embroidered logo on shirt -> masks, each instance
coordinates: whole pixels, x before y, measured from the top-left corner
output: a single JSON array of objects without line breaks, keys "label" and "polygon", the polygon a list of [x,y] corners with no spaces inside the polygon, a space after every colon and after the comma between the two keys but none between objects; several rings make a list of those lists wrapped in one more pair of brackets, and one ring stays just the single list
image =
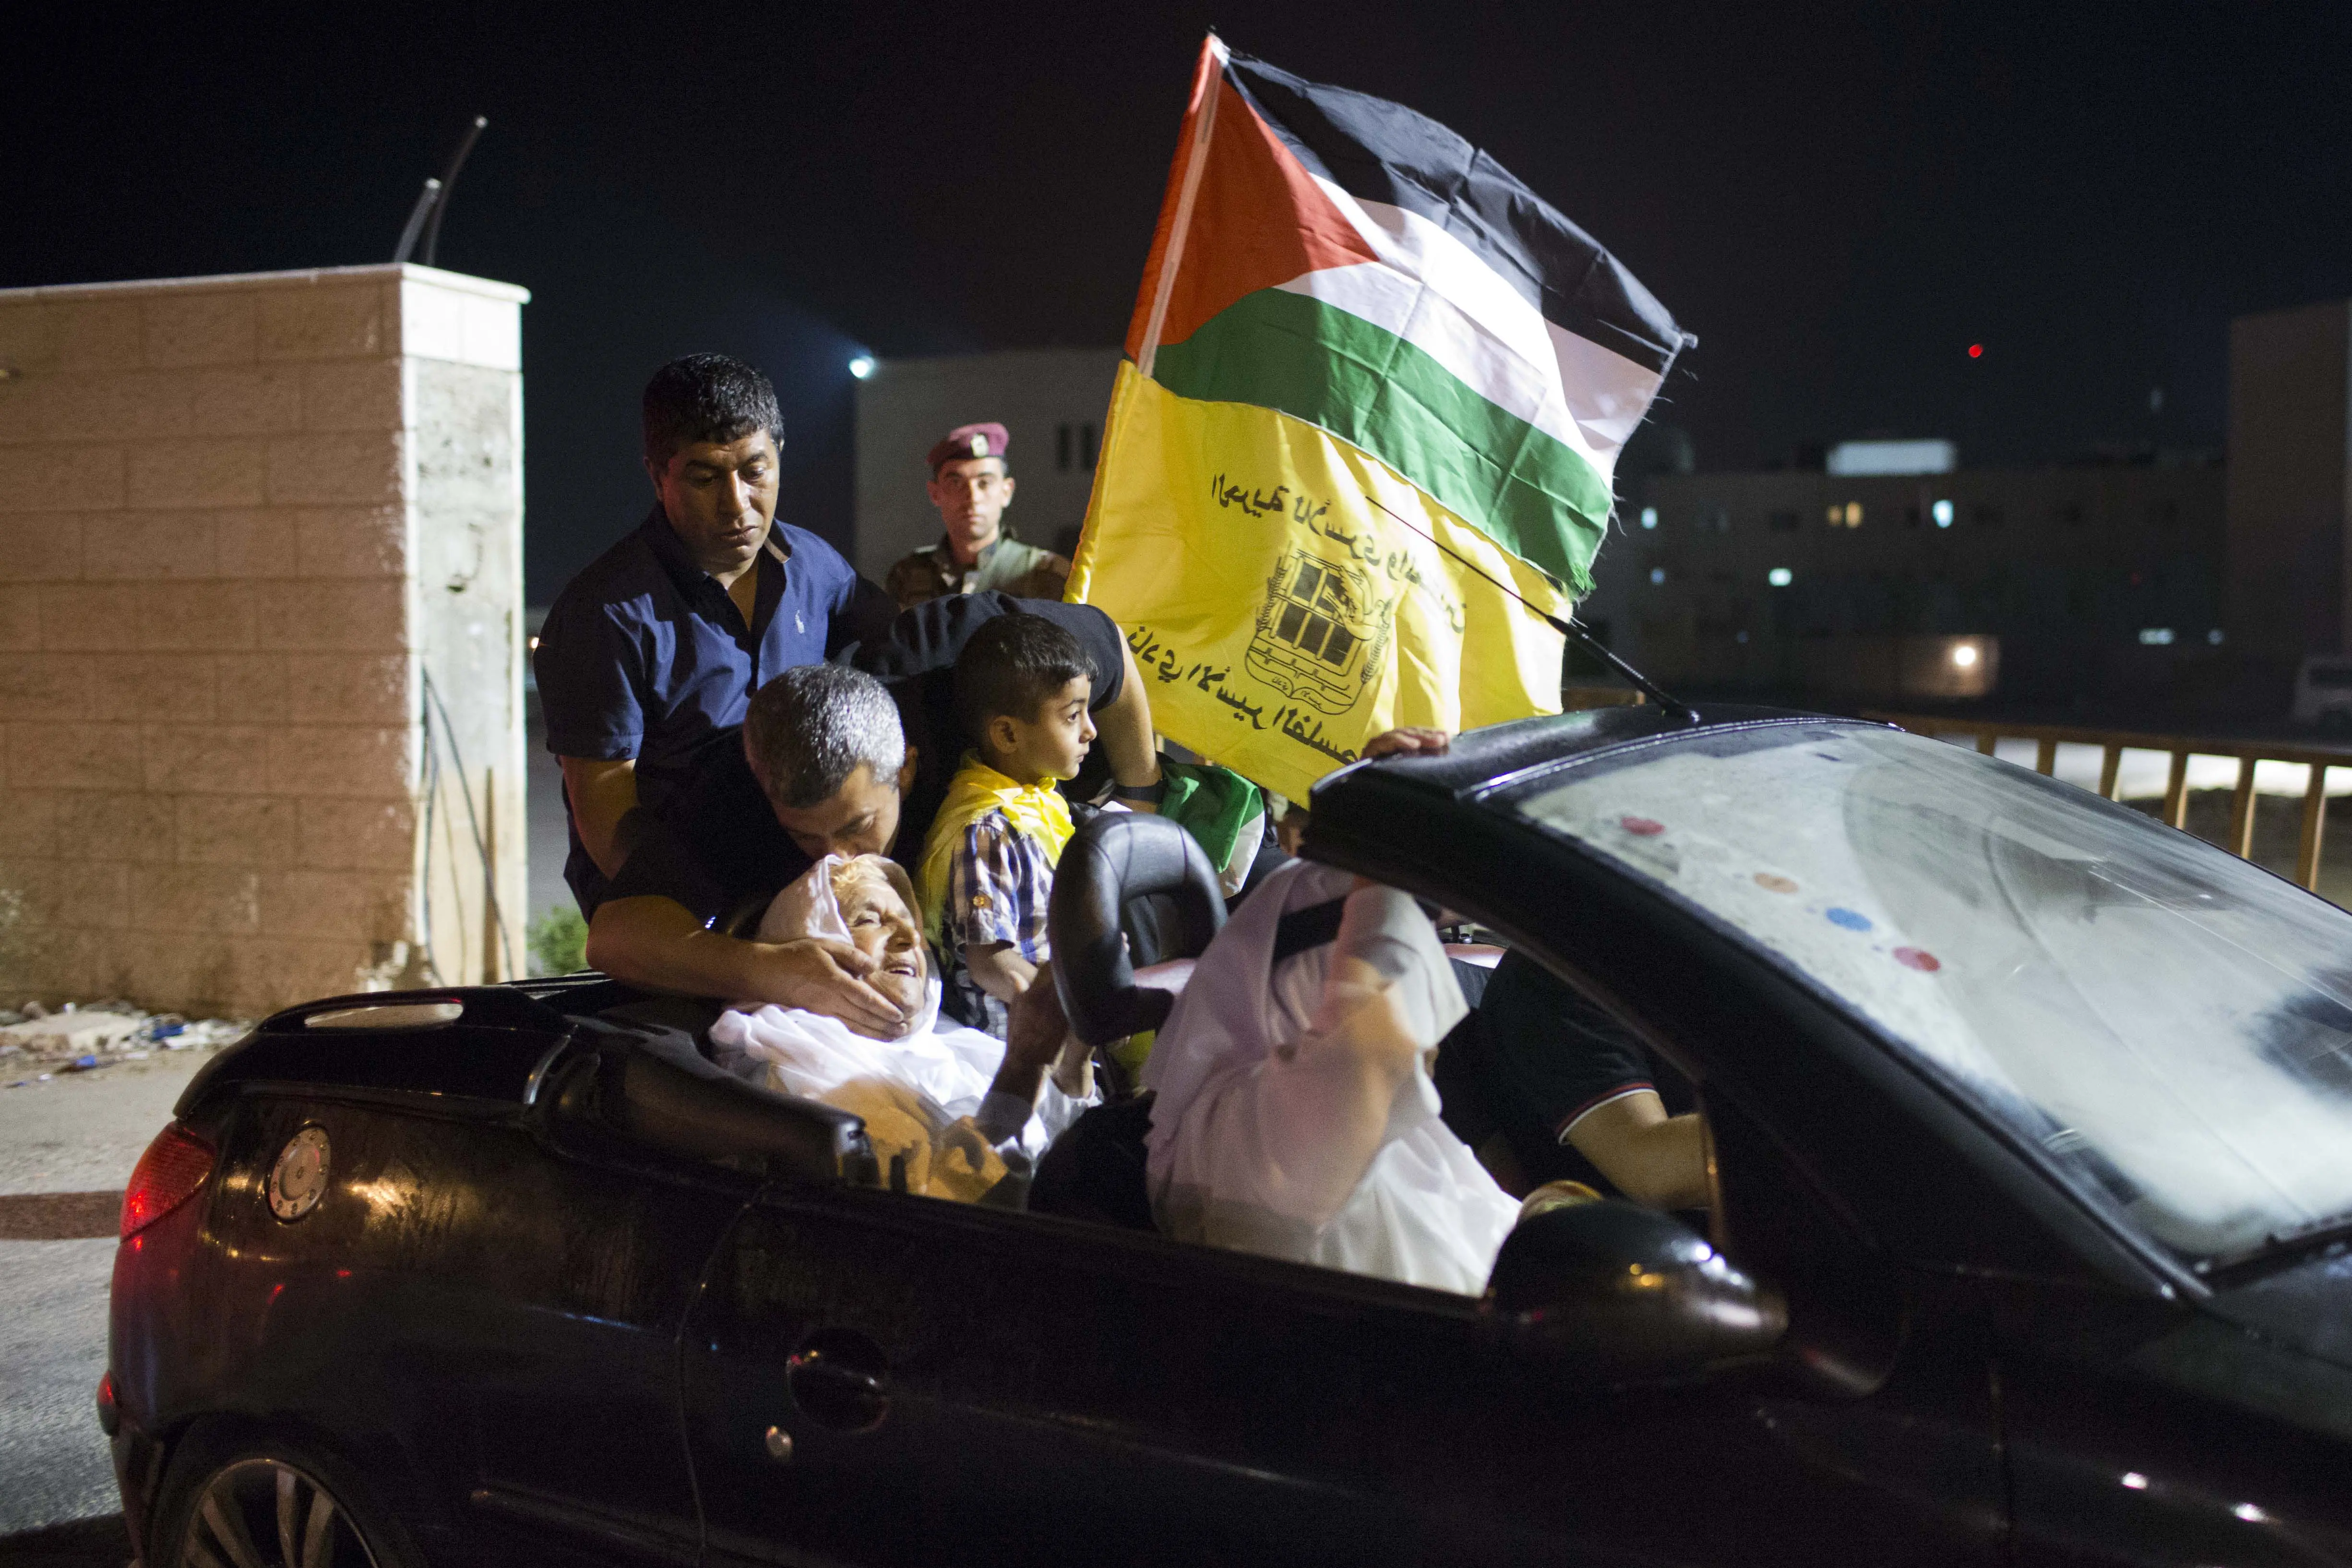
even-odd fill
[{"label": "embroidered logo on shirt", "polygon": [[972,893],[971,900],[973,910],[985,910],[993,907],[992,898],[985,890]]}]

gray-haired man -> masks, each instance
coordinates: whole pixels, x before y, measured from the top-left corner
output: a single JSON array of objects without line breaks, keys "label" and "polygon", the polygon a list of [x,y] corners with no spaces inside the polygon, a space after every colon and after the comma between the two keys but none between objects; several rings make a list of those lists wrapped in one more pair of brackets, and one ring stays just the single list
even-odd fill
[{"label": "gray-haired man", "polygon": [[709,928],[748,901],[763,899],[797,878],[824,855],[886,854],[898,837],[903,796],[919,758],[906,742],[896,701],[877,679],[846,666],[814,665],[785,670],[753,694],[737,753],[708,771],[643,837],[591,922],[586,956],[614,977],[658,989],[730,998],[769,1000],[833,1015],[858,1026],[886,1028],[900,1021],[899,1008],[864,980],[872,963],[847,944],[813,937],[779,944],[740,940]]},{"label": "gray-haired man", "polygon": [[740,742],[724,746],[647,828],[591,921],[587,957],[610,975],[645,987],[732,1000],[774,1001],[885,1030],[900,1021],[899,1009],[862,980],[872,965],[850,946],[811,939],[775,945],[735,939],[712,927],[740,910],[764,902],[825,853],[918,855],[962,743],[951,706],[955,657],[976,626],[1001,614],[1032,614],[1056,621],[1076,636],[1097,672],[1090,704],[1111,786],[1139,807],[1154,794],[1158,772],[1144,684],[1118,627],[1095,607],[975,593],[930,602],[901,615],[887,637],[844,653],[848,664],[787,668],[752,696]]}]

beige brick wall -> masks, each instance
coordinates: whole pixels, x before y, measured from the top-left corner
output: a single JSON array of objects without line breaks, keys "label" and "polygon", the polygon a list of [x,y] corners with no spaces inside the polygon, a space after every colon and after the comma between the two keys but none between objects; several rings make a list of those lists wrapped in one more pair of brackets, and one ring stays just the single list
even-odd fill
[{"label": "beige brick wall", "polygon": [[[383,985],[499,977],[520,963],[525,879],[520,687],[520,289],[423,268],[371,268],[0,292],[0,888],[19,893],[26,915],[14,961],[0,959],[0,1003],[125,995],[154,1007],[248,1015],[317,995]],[[428,679],[449,720],[422,726]],[[505,922],[489,918],[484,861]]]}]

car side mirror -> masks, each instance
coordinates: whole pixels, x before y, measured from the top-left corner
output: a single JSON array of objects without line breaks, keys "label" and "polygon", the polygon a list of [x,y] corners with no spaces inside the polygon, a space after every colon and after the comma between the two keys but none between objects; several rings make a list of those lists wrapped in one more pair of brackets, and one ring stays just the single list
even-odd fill
[{"label": "car side mirror", "polygon": [[1486,1309],[1502,1341],[1517,1352],[1567,1372],[1619,1384],[1680,1381],[1730,1365],[1769,1359],[1788,1324],[1784,1303],[1722,1258],[1708,1242],[1667,1215],[1622,1201],[1608,1200],[1546,1210],[1520,1223],[1505,1240],[1490,1276]]}]

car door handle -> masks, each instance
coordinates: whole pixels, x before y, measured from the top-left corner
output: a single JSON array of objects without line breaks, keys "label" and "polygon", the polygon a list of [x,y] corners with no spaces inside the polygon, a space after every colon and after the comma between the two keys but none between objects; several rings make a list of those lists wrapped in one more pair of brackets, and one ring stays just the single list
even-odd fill
[{"label": "car door handle", "polygon": [[887,1415],[890,1403],[886,1384],[887,1362],[877,1345],[852,1331],[827,1328],[807,1337],[786,1363],[786,1384],[798,1408],[817,1424],[841,1431],[864,1432],[877,1427]]}]

